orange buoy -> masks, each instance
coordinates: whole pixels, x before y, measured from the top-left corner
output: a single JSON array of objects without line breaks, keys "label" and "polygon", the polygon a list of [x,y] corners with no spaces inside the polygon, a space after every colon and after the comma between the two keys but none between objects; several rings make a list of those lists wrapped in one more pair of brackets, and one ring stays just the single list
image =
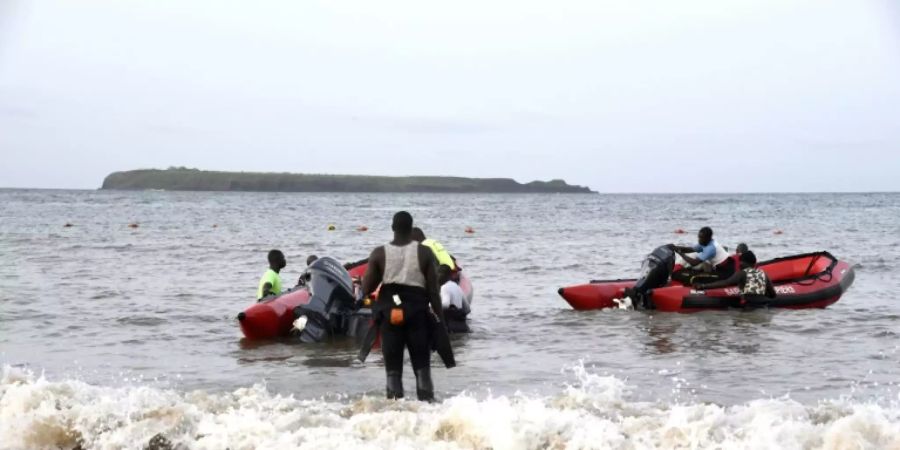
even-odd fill
[{"label": "orange buoy", "polygon": [[467,226],[464,231],[468,234],[474,234],[475,231],[474,230],[471,226]]},{"label": "orange buoy", "polygon": [[127,226],[130,228],[135,229],[139,227],[139,224],[135,222],[133,223],[131,223]]},{"label": "orange buoy", "polygon": [[368,227],[363,225],[363,226],[356,227],[358,232],[363,232],[368,231]]},{"label": "orange buoy", "polygon": [[73,227],[74,225],[72,223],[68,223],[68,222],[63,225],[64,229],[65,228]]},{"label": "orange buoy", "polygon": [[685,230],[681,228],[677,228],[674,232],[676,234],[685,234],[686,232]]}]

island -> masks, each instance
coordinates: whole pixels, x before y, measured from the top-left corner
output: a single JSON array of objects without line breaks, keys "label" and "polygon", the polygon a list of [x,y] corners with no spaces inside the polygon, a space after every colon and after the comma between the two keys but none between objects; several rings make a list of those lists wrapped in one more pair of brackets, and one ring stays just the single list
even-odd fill
[{"label": "island", "polygon": [[166,169],[148,169],[114,172],[104,179],[101,190],[160,190],[183,191],[239,191],[262,192],[360,192],[383,193],[596,193],[587,187],[571,185],[562,180],[540,181],[522,183],[506,178],[475,178],[432,176],[406,176],[400,177],[378,176],[277,173],[232,172],[198,170],[191,168],[178,167]]}]

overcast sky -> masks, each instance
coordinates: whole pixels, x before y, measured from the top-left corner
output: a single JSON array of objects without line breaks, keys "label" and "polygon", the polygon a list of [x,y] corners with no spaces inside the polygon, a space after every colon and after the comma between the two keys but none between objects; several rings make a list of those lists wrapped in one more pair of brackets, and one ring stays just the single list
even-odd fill
[{"label": "overcast sky", "polygon": [[561,178],[605,192],[838,191],[900,190],[900,3],[896,0],[456,0],[452,1],[332,0],[135,0],[21,1],[0,0],[0,187],[97,188],[109,171],[183,165],[202,169],[400,175],[448,175],[513,178],[522,180]]}]

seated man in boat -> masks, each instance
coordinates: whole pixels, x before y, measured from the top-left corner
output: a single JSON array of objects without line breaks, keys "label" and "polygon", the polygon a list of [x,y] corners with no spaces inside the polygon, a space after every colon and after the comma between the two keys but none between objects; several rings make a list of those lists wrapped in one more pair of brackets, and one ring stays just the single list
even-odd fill
[{"label": "seated man in boat", "polygon": [[279,274],[282,269],[286,266],[286,260],[284,254],[279,250],[275,249],[270,251],[267,256],[269,268],[260,279],[257,296],[258,301],[270,295],[280,295],[282,288],[282,281]]},{"label": "seated man in boat", "polygon": [[[672,279],[688,285],[692,284],[695,278],[710,281],[726,279],[735,273],[736,269],[733,261],[727,251],[713,239],[713,230],[709,227],[702,227],[698,233],[698,244],[693,246],[679,246],[671,245],[672,250],[682,257],[690,267],[683,269],[672,274]],[[693,258],[690,254],[697,254]]]},{"label": "seated man in boat", "polygon": [[[737,245],[734,255],[729,256],[727,263],[733,265],[735,273],[741,270],[741,265],[740,258],[741,254],[749,251],[747,244],[741,243]],[[705,281],[713,281],[708,279]],[[697,281],[702,281],[701,279]]]},{"label": "seated man in boat", "polygon": [[457,273],[459,269],[453,257],[444,247],[441,243],[433,239],[428,239],[420,228],[414,226],[412,236],[413,240],[420,242],[423,245],[431,249],[440,267],[441,266],[448,266],[450,273],[450,279],[455,281],[458,277]]},{"label": "seated man in boat", "polygon": [[736,248],[734,254],[730,258],[733,262],[734,267],[736,272],[741,270],[741,265],[740,258],[742,254],[750,251],[748,245],[745,243],[739,243]]},{"label": "seated man in boat", "polygon": [[773,284],[765,272],[760,269],[756,268],[757,260],[754,253],[749,250],[740,254],[741,269],[727,279],[709,283],[694,283],[693,288],[699,290],[706,290],[734,286],[739,286],[742,306],[763,306],[771,299],[777,297]]},{"label": "seated man in boat", "polygon": [[[308,281],[310,281],[310,274],[307,269],[300,277],[298,280],[297,286],[305,286]],[[307,268],[314,263],[318,259],[318,255],[310,255],[306,261]]]}]

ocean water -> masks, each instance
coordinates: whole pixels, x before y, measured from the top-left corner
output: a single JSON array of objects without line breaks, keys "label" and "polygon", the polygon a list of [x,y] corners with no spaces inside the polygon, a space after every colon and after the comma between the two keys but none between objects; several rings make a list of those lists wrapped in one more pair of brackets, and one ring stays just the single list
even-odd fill
[{"label": "ocean water", "polygon": [[[0,190],[0,448],[143,448],[151,442],[182,448],[481,448],[485,449],[668,448],[900,448],[900,282],[894,272],[900,259],[900,194],[662,195],[455,195],[210,193]],[[353,361],[357,348],[344,339],[313,346],[287,342],[244,342],[234,317],[252,302],[268,249],[281,248],[289,258],[283,277],[287,285],[297,280],[308,254],[329,255],[348,262],[366,257],[371,248],[390,240],[390,216],[400,208],[411,211],[419,224],[457,256],[476,287],[471,334],[454,338],[459,368],[434,368],[439,404],[383,401],[383,367],[376,351],[365,365]],[[667,242],[691,243],[697,227],[712,225],[719,241],[730,247],[746,241],[761,259],[824,249],[856,265],[857,281],[839,302],[825,310],[768,310],[674,314],[626,311],[575,312],[555,293],[558,287],[593,279],[635,276],[645,253]],[[407,367],[406,393],[414,395],[414,381]]]}]

